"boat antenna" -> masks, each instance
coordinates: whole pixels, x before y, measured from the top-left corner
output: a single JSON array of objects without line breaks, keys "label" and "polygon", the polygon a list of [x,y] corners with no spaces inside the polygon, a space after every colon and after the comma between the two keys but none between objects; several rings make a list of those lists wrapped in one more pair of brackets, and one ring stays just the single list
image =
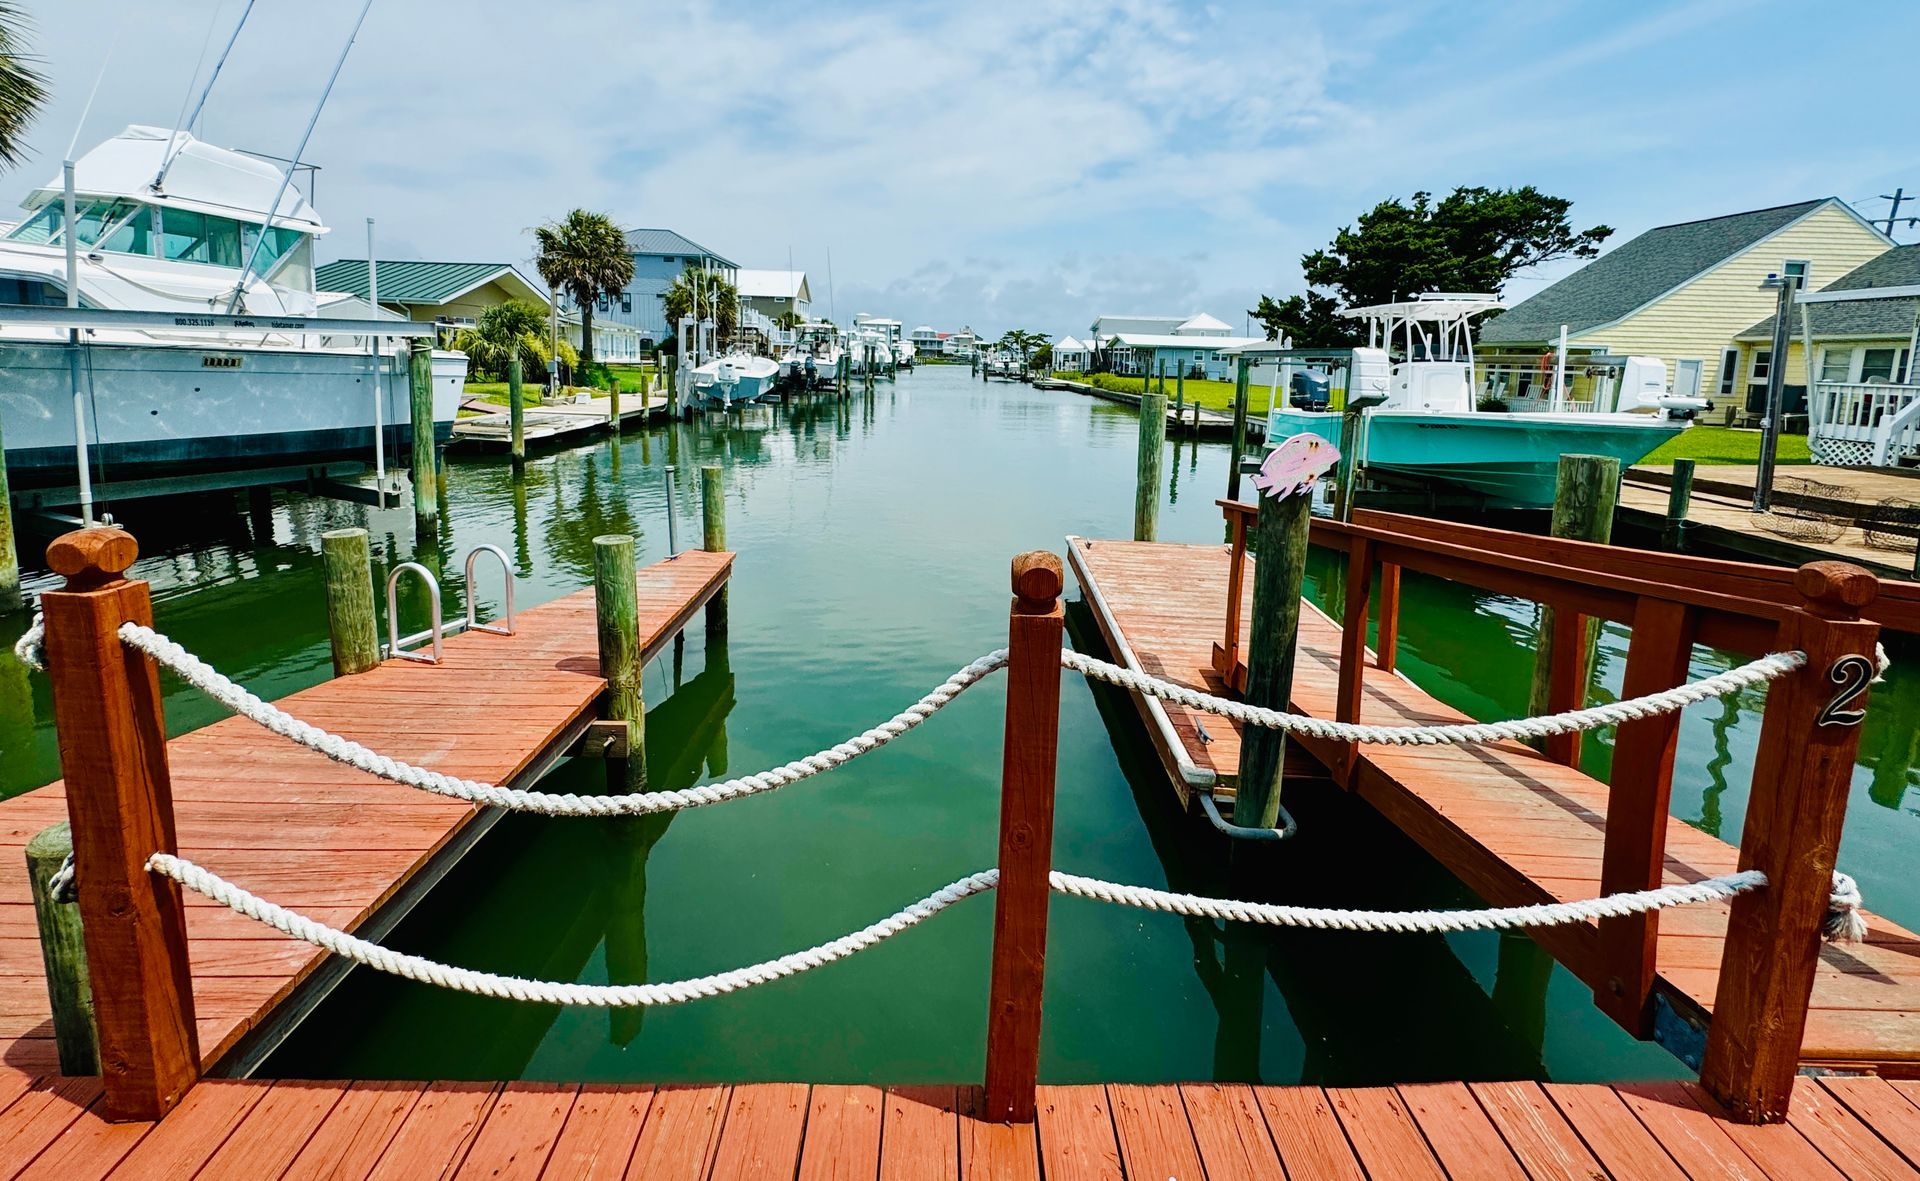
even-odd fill
[{"label": "boat antenna", "polygon": [[298,144],[287,163],[277,192],[265,213],[264,223],[244,264],[229,301],[228,314],[238,314],[244,294],[247,280],[277,216],[280,203],[290,185],[295,170],[341,71],[374,0],[366,0],[342,49]]},{"label": "boat antenna", "polygon": [[834,301],[833,269],[831,259],[831,249],[828,245],[826,252],[829,282],[829,295],[830,319],[837,323],[837,312]]},{"label": "boat antenna", "polygon": [[163,160],[150,187],[156,191],[160,190],[166,175],[179,152],[181,132],[192,126],[197,120],[233,46],[253,7],[254,0],[248,0],[209,76],[192,105],[191,115],[187,113],[188,101],[193,92],[193,82],[197,78],[214,30],[214,22],[219,10],[217,5],[210,19],[206,37],[192,77],[189,81],[188,94],[184,95],[181,113],[163,156]]}]

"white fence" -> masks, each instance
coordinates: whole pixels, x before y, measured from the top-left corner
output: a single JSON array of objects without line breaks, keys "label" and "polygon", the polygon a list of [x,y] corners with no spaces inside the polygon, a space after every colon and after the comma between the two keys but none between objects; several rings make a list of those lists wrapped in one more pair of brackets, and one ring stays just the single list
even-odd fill
[{"label": "white fence", "polygon": [[1920,456],[1920,385],[1897,385],[1874,383],[1816,382],[1810,405],[1810,446],[1816,461],[1837,466],[1892,466],[1909,457]]}]

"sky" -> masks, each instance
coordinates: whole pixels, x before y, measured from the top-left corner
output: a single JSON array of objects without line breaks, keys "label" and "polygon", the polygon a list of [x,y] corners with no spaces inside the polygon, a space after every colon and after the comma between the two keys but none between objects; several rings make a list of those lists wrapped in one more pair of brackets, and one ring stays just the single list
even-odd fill
[{"label": "sky", "polygon": [[[978,0],[972,3],[705,3],[376,0],[302,158],[320,166],[316,206],[333,227],[318,258],[365,257],[365,218],[376,217],[379,258],[517,262],[531,278],[529,228],[578,206],[607,213],[623,226],[667,226],[745,267],[807,271],[818,314],[874,313],[945,330],[1083,332],[1098,314],[1214,315],[1239,328],[1259,295],[1301,291],[1300,258],[1379,200],[1466,185],[1533,186],[1572,200],[1574,228],[1613,225],[1615,245],[1653,226],[1832,195],[1880,218],[1896,185],[1920,191],[1920,136],[1913,132],[1912,47],[1920,42],[1920,5],[1779,0],[1695,0],[1689,3],[1169,3],[1158,0]],[[77,136],[78,152],[132,122],[173,126],[195,76],[209,69],[246,0],[25,0],[53,96],[28,138],[28,163],[0,176],[0,204],[8,208],[52,176]],[[197,125],[204,139],[281,156],[293,153],[361,6],[350,0],[258,0]],[[1566,272],[1552,263],[1509,284],[1511,302]]]}]

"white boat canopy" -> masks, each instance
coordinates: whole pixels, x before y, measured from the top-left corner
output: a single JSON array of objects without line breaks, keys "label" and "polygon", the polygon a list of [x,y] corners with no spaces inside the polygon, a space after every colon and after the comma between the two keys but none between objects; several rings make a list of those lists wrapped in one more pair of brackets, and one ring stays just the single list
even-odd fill
[{"label": "white boat canopy", "polygon": [[[189,133],[135,124],[98,145],[75,161],[75,191],[82,198],[122,199],[157,206],[260,222],[281,188],[282,170],[265,160],[200,141]],[[302,194],[289,185],[280,198],[273,225],[314,235],[327,233],[328,228]],[[62,198],[64,180],[58,175],[28,196],[23,204],[31,211]],[[172,145],[176,150],[161,191],[151,187]]]},{"label": "white boat canopy", "polygon": [[1449,321],[1469,317],[1490,311],[1501,310],[1506,306],[1495,296],[1489,294],[1433,293],[1412,300],[1342,309],[1335,313],[1343,317],[1359,319],[1430,321]]}]

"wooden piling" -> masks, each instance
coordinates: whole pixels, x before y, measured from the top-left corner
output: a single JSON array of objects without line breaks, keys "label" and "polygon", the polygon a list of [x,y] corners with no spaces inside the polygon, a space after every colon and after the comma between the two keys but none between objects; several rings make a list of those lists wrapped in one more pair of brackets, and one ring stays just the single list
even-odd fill
[{"label": "wooden piling", "polygon": [[[1543,605],[1527,717],[1581,708],[1590,682],[1599,621],[1572,617],[1560,619],[1554,606]],[[1550,532],[1555,537],[1606,544],[1610,541],[1619,483],[1619,461],[1613,457],[1570,454],[1560,456]],[[1551,758],[1568,766],[1579,765],[1580,734],[1572,733],[1547,737],[1539,745]]]},{"label": "wooden piling", "polygon": [[670,420],[678,417],[678,358],[675,354],[667,356],[666,361],[667,366],[665,378],[665,397],[667,413]]},{"label": "wooden piling", "polygon": [[4,458],[4,442],[0,439],[0,615],[22,609],[24,602],[20,587],[20,576],[13,522],[7,469]]},{"label": "wooden piling", "polygon": [[611,380],[609,425],[611,433],[618,435],[621,430],[620,395],[620,382],[617,376]]},{"label": "wooden piling", "polygon": [[1176,367],[1175,416],[1176,424],[1183,417],[1185,405],[1184,384],[1184,368]]},{"label": "wooden piling", "polygon": [[513,470],[518,473],[524,469],[526,454],[524,424],[523,372],[517,344],[511,352],[507,365],[510,433],[510,457]]},{"label": "wooden piling", "polygon": [[610,720],[627,722],[629,755],[619,767],[614,787],[637,791],[645,787],[645,707],[643,695],[644,658],[638,632],[637,580],[634,538],[626,534],[596,536],[592,541],[595,612],[600,675],[606,680],[605,716]]},{"label": "wooden piling", "polygon": [[1337,520],[1350,520],[1357,492],[1356,486],[1360,467],[1358,453],[1362,427],[1362,411],[1356,408],[1348,408],[1342,414],[1340,439],[1336,478],[1334,512]]},{"label": "wooden piling", "polygon": [[1017,556],[1012,563],[1013,602],[1010,610],[1000,826],[985,1087],[985,1118],[994,1122],[1031,1123],[1035,1118],[1051,864],[1064,614],[1059,599],[1064,580],[1060,559],[1051,552],[1035,551]]},{"label": "wooden piling", "polygon": [[364,528],[347,528],[323,532],[321,538],[329,639],[335,676],[358,674],[380,664],[369,536]]},{"label": "wooden piling", "polygon": [[1164,360],[1156,358],[1156,391],[1164,401],[1166,393],[1166,366]]},{"label": "wooden piling", "polygon": [[[711,552],[724,552],[727,547],[725,516],[725,492],[722,467],[716,465],[704,465],[701,470],[703,540],[701,549]],[[709,634],[726,631],[728,609],[726,584],[722,584],[709,599],[706,608],[706,621]]]},{"label": "wooden piling", "polygon": [[1820,941],[1860,734],[1860,716],[1847,711],[1864,709],[1879,627],[1858,617],[1877,595],[1878,583],[1865,569],[1843,562],[1815,562],[1797,570],[1794,584],[1803,606],[1782,621],[1772,651],[1805,651],[1808,663],[1769,685],[1740,847],[1739,869],[1765,872],[1767,885],[1733,898],[1700,1079],[1704,1088],[1742,1122],[1773,1122],[1785,1117],[1798,1071],[1811,992],[1820,958]]},{"label": "wooden piling", "polygon": [[1155,541],[1157,532],[1157,518],[1161,492],[1161,476],[1166,430],[1166,400],[1164,394],[1152,393],[1143,396],[1139,409],[1137,459],[1136,497],[1134,517],[1134,541]]},{"label": "wooden piling", "polygon": [[[1252,541],[1256,555],[1251,623],[1246,661],[1247,681],[1242,697],[1248,704],[1285,711],[1290,709],[1302,588],[1308,549],[1311,497],[1303,492],[1280,499],[1261,495]],[[1242,734],[1234,812],[1236,825],[1270,828],[1277,824],[1281,803],[1281,777],[1285,745],[1283,730],[1249,726]]]},{"label": "wooden piling", "polygon": [[148,583],[124,577],[139,552],[132,536],[115,528],[91,528],[67,534],[51,543],[47,566],[67,580],[60,590],[43,593],[46,657],[78,875],[77,887],[96,1015],[104,1089],[103,1112],[111,1120],[155,1120],[177,1105],[199,1075],[199,1054],[180,886],[146,871],[149,856],[176,849],[162,698],[155,664],[123,643],[117,631],[126,622],[152,626]]},{"label": "wooden piling", "polygon": [[71,855],[73,849],[70,823],[62,821],[42,830],[27,842],[25,854],[48,991],[60,1072],[68,1076],[88,1076],[100,1073],[93,997],[89,978],[81,916],[77,902],[56,900],[49,883]]},{"label": "wooden piling", "polygon": [[409,374],[411,439],[410,444],[411,468],[416,526],[423,531],[431,529],[438,516],[434,420],[432,400],[432,341],[418,337],[411,340]]},{"label": "wooden piling", "polygon": [[[1231,443],[1230,464],[1226,495],[1229,500],[1239,500],[1242,458],[1246,445],[1249,374],[1250,359],[1243,356],[1237,358],[1234,407]],[[1195,427],[1197,435],[1199,417],[1196,404]]]},{"label": "wooden piling", "polygon": [[1662,532],[1663,545],[1669,549],[1678,550],[1684,547],[1696,462],[1693,458],[1679,458],[1674,461],[1671,472],[1668,501]]}]

